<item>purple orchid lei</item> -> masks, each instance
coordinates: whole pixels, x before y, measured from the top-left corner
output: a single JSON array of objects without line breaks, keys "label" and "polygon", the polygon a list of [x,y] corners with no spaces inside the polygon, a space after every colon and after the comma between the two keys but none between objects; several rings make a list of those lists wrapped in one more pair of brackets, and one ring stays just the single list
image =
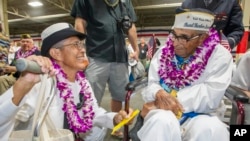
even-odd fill
[{"label": "purple orchid lei", "polygon": [[31,55],[37,50],[39,50],[34,46],[32,49],[25,52],[22,52],[22,49],[19,49],[16,54],[16,59],[23,58],[25,58]]},{"label": "purple orchid lei", "polygon": [[173,42],[169,37],[168,39],[165,46],[162,51],[160,62],[160,68],[158,72],[158,73],[160,77],[169,88],[175,89],[177,90],[191,84],[194,80],[198,79],[201,74],[204,70],[211,55],[215,47],[220,41],[218,32],[214,29],[211,28],[209,31],[209,36],[203,43],[203,45],[197,47],[196,51],[194,53],[192,58],[189,63],[183,68],[185,69],[178,69],[174,61],[175,54],[174,53],[174,49]]},{"label": "purple orchid lei", "polygon": [[80,84],[81,88],[80,92],[83,96],[84,102],[83,106],[81,109],[83,113],[83,117],[81,118],[79,114],[75,103],[74,102],[74,96],[68,84],[67,76],[58,64],[53,60],[52,61],[53,65],[56,70],[57,88],[60,92],[60,97],[63,99],[64,103],[62,109],[66,114],[69,124],[69,128],[73,130],[75,134],[76,133],[85,133],[90,130],[93,127],[93,123],[94,113],[92,105],[93,105],[93,99],[91,96],[90,86],[88,85],[87,80],[83,72],[81,71],[77,72],[76,77],[76,81]]}]

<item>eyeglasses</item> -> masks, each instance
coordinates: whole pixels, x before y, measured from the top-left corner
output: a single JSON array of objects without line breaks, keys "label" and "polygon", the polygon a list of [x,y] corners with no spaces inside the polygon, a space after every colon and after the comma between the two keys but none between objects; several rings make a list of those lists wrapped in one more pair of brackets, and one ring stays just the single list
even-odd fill
[{"label": "eyeglasses", "polygon": [[192,40],[199,38],[202,34],[199,34],[195,36],[191,37],[189,37],[185,35],[178,36],[173,32],[169,33],[171,34],[170,37],[172,40],[177,40],[179,42],[184,44]]},{"label": "eyeglasses", "polygon": [[78,49],[81,50],[83,48],[85,48],[85,44],[84,41],[76,41],[76,42],[69,44],[58,47],[55,48],[59,48],[67,46],[73,46]]}]

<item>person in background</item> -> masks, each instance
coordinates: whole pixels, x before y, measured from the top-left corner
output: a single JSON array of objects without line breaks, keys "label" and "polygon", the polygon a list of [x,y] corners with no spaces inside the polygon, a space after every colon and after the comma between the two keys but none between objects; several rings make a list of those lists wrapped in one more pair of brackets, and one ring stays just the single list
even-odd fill
[{"label": "person in background", "polygon": [[140,43],[138,45],[140,53],[139,56],[139,58],[144,67],[145,68],[146,68],[147,54],[148,49],[148,45],[146,43],[144,38],[142,37],[141,36]]},{"label": "person in background", "polygon": [[129,38],[125,38],[125,42],[127,50],[128,56],[128,63],[129,67],[136,65],[136,61],[137,62],[133,57],[134,53],[134,51],[128,39]]},{"label": "person in background", "polygon": [[[102,108],[98,106],[97,102],[92,89],[83,71],[88,67],[88,60],[86,55],[84,41],[86,35],[75,30],[73,26],[67,23],[57,23],[45,28],[41,34],[42,41],[41,56],[30,55],[27,59],[36,62],[40,65],[43,72],[51,75],[55,75],[56,83],[58,85],[53,85],[51,81],[53,78],[49,77],[46,81],[46,88],[55,87],[55,95],[52,102],[49,107],[47,115],[51,120],[56,128],[66,128],[71,130],[75,135],[77,141],[88,141],[103,140],[106,134],[102,127],[106,127],[111,128],[129,116],[133,110],[131,108],[129,115],[123,110],[118,113],[111,112],[107,112]],[[41,83],[39,74],[33,73],[27,71],[22,73],[13,86],[0,97],[0,140],[6,141],[14,127],[18,120],[23,121],[25,118],[27,123],[32,124],[32,118],[30,118],[34,112],[37,101]],[[47,99],[51,94],[50,89],[46,89],[44,99]],[[21,130],[27,130],[28,126],[24,126]],[[83,101],[80,97],[84,97]],[[26,109],[21,107],[26,106]],[[26,114],[20,114],[22,113],[28,113]]]},{"label": "person in background", "polygon": [[124,33],[127,36],[134,50],[134,54],[129,55],[136,60],[138,60],[139,50],[137,44],[137,35],[136,28],[134,23],[137,19],[132,4],[131,0],[122,1],[118,1],[118,3],[112,3],[112,1],[102,1],[84,0],[86,1],[79,0],[75,0],[71,12],[71,16],[75,18],[75,28],[76,30],[87,34],[86,41],[86,45],[87,55],[89,58],[90,64],[86,71],[86,76],[90,82],[99,105],[102,101],[102,100],[106,86],[106,83],[108,83],[110,94],[111,92],[111,111],[115,112],[119,111],[122,107],[122,103],[125,99],[125,93],[126,95],[125,87],[129,81],[128,66],[128,60],[127,49],[125,44],[125,40]]},{"label": "person in background", "polygon": [[238,45],[244,33],[243,18],[243,14],[242,9],[239,3],[239,0],[186,0],[182,2],[182,7],[183,9],[188,8],[188,9],[193,8],[203,8],[207,9],[211,11],[215,14],[215,21],[213,26],[220,32],[221,30],[226,37],[229,43],[231,50]]},{"label": "person in background", "polygon": [[235,86],[241,89],[250,97],[250,72],[249,74],[250,66],[249,64],[250,60],[250,51],[248,48],[248,50],[245,54],[241,56],[236,65],[235,72],[234,70],[233,75],[231,83],[232,86]]},{"label": "person in background", "polygon": [[15,52],[19,50],[20,48],[20,46],[16,46],[14,41],[11,41],[9,51],[8,58],[9,64],[13,61],[15,56]]},{"label": "person in background", "polygon": [[40,52],[36,46],[34,46],[33,41],[33,40],[29,34],[22,34],[20,39],[21,45],[20,49],[19,50],[15,52],[14,60],[9,64],[11,65],[7,65],[3,67],[3,73],[7,75],[0,76],[0,95],[2,94],[8,89],[15,83],[17,78],[19,77],[20,73],[21,72],[17,72],[15,65],[16,64],[16,60],[20,58],[25,58],[31,55],[40,55]]},{"label": "person in background", "polygon": [[143,107],[141,114],[144,119],[143,125],[137,133],[138,137],[143,141],[191,141],[229,141],[229,132],[226,125],[214,114],[218,108],[226,90],[230,83],[233,69],[233,58],[229,51],[220,44],[219,33],[215,29],[211,27],[215,18],[212,13],[205,9],[182,9],[178,8],[176,12],[173,30],[167,39],[165,46],[160,48],[152,58],[148,78],[148,86],[142,92],[143,98],[146,102]]},{"label": "person in background", "polygon": [[154,54],[157,52],[161,45],[161,44],[158,38],[155,37],[156,47],[154,51]]},{"label": "person in background", "polygon": [[150,63],[152,58],[159,48],[161,44],[158,38],[153,35],[153,37],[151,37],[148,44],[150,45],[150,48],[147,53],[147,59],[145,67],[146,75],[147,75],[149,67],[150,67]]}]

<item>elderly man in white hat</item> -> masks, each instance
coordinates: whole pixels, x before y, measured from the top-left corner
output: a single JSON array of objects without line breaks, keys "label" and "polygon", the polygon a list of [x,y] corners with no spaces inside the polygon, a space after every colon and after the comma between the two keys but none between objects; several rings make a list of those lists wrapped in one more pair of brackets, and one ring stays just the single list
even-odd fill
[{"label": "elderly man in white hat", "polygon": [[220,141],[229,141],[229,134],[227,125],[220,121],[218,117],[213,115],[219,106],[225,91],[230,83],[232,73],[233,63],[232,55],[220,44],[219,35],[211,26],[215,18],[209,12],[202,9],[195,9],[191,10],[177,9],[175,20],[171,34],[168,36],[166,44],[154,55],[149,69],[148,86],[142,93],[145,101],[146,102],[141,113],[144,118],[144,124],[137,134],[141,141]]},{"label": "elderly man in white hat", "polygon": [[[55,75],[56,83],[58,85],[52,85],[51,78],[45,80],[47,88],[55,87],[55,95],[49,107],[46,115],[46,119],[50,119],[55,128],[60,129],[64,128],[69,129],[75,134],[75,140],[82,141],[102,141],[106,133],[106,128],[114,128],[112,127],[128,116],[124,110],[120,111],[119,113],[107,112],[102,108],[98,106],[96,98],[90,85],[84,74],[83,70],[85,70],[88,64],[84,43],[86,35],[75,30],[72,25],[65,23],[56,23],[46,28],[41,35],[42,39],[41,56],[29,56],[27,59],[37,62],[41,66],[43,73],[47,73]],[[16,82],[13,87],[6,91],[4,95],[0,97],[0,141],[7,141],[12,131],[18,127],[23,130],[30,130],[30,126],[24,126],[20,127],[15,125],[20,121],[28,125],[32,124],[32,117],[35,109],[39,109],[37,106],[39,96],[40,86],[41,84],[39,74],[34,73],[27,71],[29,72],[23,72]],[[44,99],[50,98],[51,93],[48,88],[44,94]],[[45,99],[44,103],[48,103]],[[46,138],[44,141],[50,140]]]}]

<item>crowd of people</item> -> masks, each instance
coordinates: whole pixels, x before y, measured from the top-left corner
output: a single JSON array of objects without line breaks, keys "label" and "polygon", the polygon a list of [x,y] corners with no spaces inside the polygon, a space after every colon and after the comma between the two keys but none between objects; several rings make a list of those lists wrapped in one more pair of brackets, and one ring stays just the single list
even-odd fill
[{"label": "crowd of people", "polygon": [[[221,32],[226,36],[231,48],[236,47],[243,35],[244,29],[242,22],[242,10],[237,0],[229,0],[223,3],[219,0],[186,0],[176,10],[175,20],[171,32],[166,39],[166,43],[160,46],[159,40],[154,38],[153,56],[149,57],[150,46],[143,36],[137,41],[136,23],[137,19],[131,0],[114,2],[105,0],[97,2],[90,0],[83,1],[75,0],[70,14],[75,20],[73,25],[63,22],[50,25],[41,32],[41,49],[34,44],[32,37],[28,34],[20,35],[20,50],[9,49],[10,53],[14,54],[11,62],[1,67],[4,73],[0,77],[0,140],[7,141],[13,131],[21,129],[29,131],[32,127],[32,118],[37,108],[38,93],[42,84],[40,75],[49,74],[45,85],[55,88],[55,96],[50,104],[45,117],[50,119],[56,128],[67,129],[71,131],[75,139],[85,141],[103,140],[107,132],[107,128],[111,129],[132,114],[133,108],[129,108],[129,113],[123,110],[123,104],[126,92],[125,87],[130,80],[129,71],[129,58],[143,64],[144,69],[147,69],[148,85],[142,92],[144,104],[140,114],[145,121],[137,133],[138,137],[141,141],[191,141],[229,141],[229,132],[226,125],[214,114],[221,106],[224,94],[227,88],[231,83],[248,91],[249,87],[246,64],[249,57],[242,57],[234,74],[233,69],[234,65],[232,55],[221,43]],[[28,71],[18,72],[15,66],[16,60],[22,58],[35,62],[41,69],[40,73]],[[104,91],[108,86],[111,97],[110,112],[100,106],[103,101]],[[50,96],[50,92],[46,89],[43,102]],[[115,132],[115,136],[122,137],[124,133],[120,130]],[[21,126],[20,121],[25,122],[26,126]],[[55,78],[56,85],[50,83]],[[150,59],[149,69],[146,63]],[[128,54],[128,46],[132,51]],[[127,124],[133,124],[132,120]]]},{"label": "crowd of people", "polygon": [[0,76],[0,95],[2,94],[13,85],[16,81],[20,74],[21,73],[17,71],[15,66],[16,64],[16,60],[20,58],[25,58],[31,55],[40,55],[40,52],[38,47],[34,45],[34,43],[32,37],[28,34],[22,34],[20,38],[20,49],[19,49],[15,52],[14,53],[14,57],[10,64],[6,64],[3,68],[2,66],[3,71],[1,72],[5,75]]}]

